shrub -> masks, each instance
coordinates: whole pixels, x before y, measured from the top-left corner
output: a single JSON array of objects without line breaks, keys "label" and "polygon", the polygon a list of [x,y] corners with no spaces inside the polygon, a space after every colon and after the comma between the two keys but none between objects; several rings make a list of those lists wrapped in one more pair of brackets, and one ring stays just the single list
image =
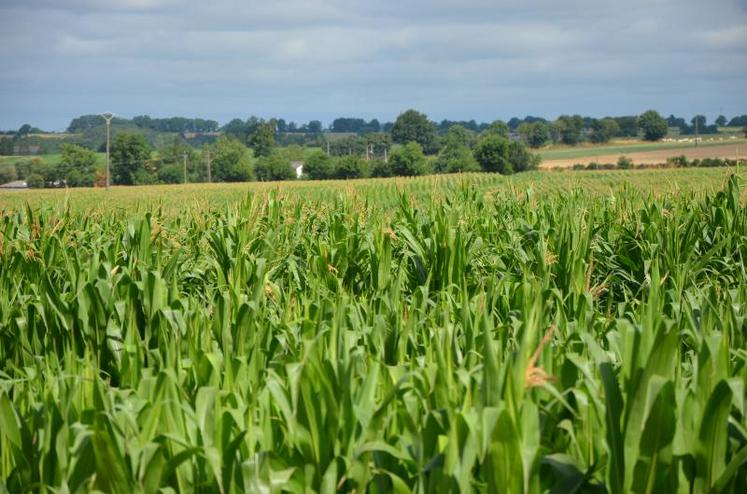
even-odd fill
[{"label": "shrub", "polygon": [[413,176],[426,174],[428,170],[426,160],[421,145],[416,142],[412,141],[393,151],[391,158],[391,168],[394,176]]},{"label": "shrub", "polygon": [[35,173],[33,173],[26,177],[26,182],[29,188],[45,188],[45,181],[42,175]]},{"label": "shrub", "polygon": [[490,133],[482,138],[478,143],[474,153],[475,158],[484,171],[493,172],[497,172],[503,174],[512,174],[514,171],[512,165],[508,160],[509,154],[509,140],[495,133]]},{"label": "shrub", "polygon": [[0,163],[0,184],[4,184],[16,180],[18,176],[17,173],[16,166],[11,163]]},{"label": "shrub", "polygon": [[304,164],[303,173],[309,178],[313,180],[321,180],[333,178],[335,170],[335,164],[332,158],[322,151],[315,151],[305,160]]},{"label": "shrub", "polygon": [[390,177],[394,175],[392,170],[391,163],[387,161],[380,159],[376,159],[378,160],[373,160],[370,166],[371,174],[372,177]]},{"label": "shrub", "polygon": [[291,162],[289,158],[281,153],[273,153],[269,156],[264,156],[259,159],[255,167],[255,172],[258,180],[263,181],[288,180],[292,179],[296,177],[296,172],[291,166]]},{"label": "shrub", "polygon": [[686,156],[682,155],[678,156],[672,157],[670,157],[666,159],[667,164],[677,167],[685,167],[689,166],[689,162]]},{"label": "shrub", "polygon": [[623,155],[619,157],[617,163],[617,167],[620,169],[629,169],[633,168],[634,164],[633,160]]},{"label": "shrub", "polygon": [[340,179],[345,179],[360,178],[364,176],[364,169],[366,164],[358,155],[349,155],[338,158],[336,161],[334,172],[334,177]]}]

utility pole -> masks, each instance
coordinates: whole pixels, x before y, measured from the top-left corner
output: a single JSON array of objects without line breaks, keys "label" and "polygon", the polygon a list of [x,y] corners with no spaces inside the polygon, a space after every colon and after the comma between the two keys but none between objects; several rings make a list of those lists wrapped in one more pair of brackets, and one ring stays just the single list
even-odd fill
[{"label": "utility pole", "polygon": [[327,139],[326,145],[327,151],[327,155],[330,156],[330,144],[328,140]]},{"label": "utility pole", "polygon": [[187,182],[187,154],[185,151],[183,154],[183,168],[184,180],[184,184],[188,183]]},{"label": "utility pole", "polygon": [[207,171],[208,183],[212,183],[211,170],[211,160],[209,150],[206,154],[207,162]]},{"label": "utility pole", "polygon": [[107,130],[106,153],[107,157],[106,162],[106,189],[108,190],[110,187],[110,168],[111,160],[110,156],[111,134],[111,121],[115,116],[112,112],[107,112],[100,115],[106,120]]},{"label": "utility pole", "polygon": [[387,148],[385,145],[384,150],[384,159],[385,163],[388,163],[388,157]]},{"label": "utility pole", "polygon": [[699,142],[699,120],[698,115],[696,115],[695,120],[695,132],[696,136],[695,139],[695,146],[698,147]]}]

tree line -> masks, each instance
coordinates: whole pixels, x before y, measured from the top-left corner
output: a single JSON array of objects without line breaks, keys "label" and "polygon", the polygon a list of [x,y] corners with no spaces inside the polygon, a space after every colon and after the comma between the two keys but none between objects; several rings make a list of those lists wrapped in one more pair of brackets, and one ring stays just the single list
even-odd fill
[{"label": "tree line", "polygon": [[[458,125],[451,125],[443,136],[438,136],[438,126],[424,114],[414,110],[406,110],[392,124],[390,133],[379,132],[348,136],[311,150],[298,145],[277,145],[277,121],[258,119],[242,132],[227,133],[198,149],[176,136],[167,146],[154,148],[141,133],[129,132],[115,133],[111,148],[111,183],[115,185],[134,185],[168,183],[217,181],[223,182],[285,180],[297,178],[296,167],[302,164],[303,177],[311,180],[422,175],[426,174],[483,171],[509,174],[536,168],[540,157],[531,153],[523,142],[510,139],[510,128],[499,120],[478,133]],[[104,164],[93,150],[74,144],[63,144],[60,162],[54,165],[38,159],[15,165],[5,164],[5,178],[12,174],[26,181],[31,187],[80,186],[104,185],[105,181]],[[7,170],[8,165],[16,167],[11,171]]]},{"label": "tree line", "polygon": [[[222,129],[222,134],[196,148],[181,136],[171,136],[169,141],[155,144],[137,129],[179,129],[188,119],[153,119],[143,116],[127,122],[126,131],[115,131],[111,157],[111,182],[116,185],[219,181],[283,180],[296,178],[296,166],[303,162],[303,177],[310,179],[337,179],[483,171],[507,174],[534,169],[540,158],[529,150],[553,142],[574,145],[586,140],[597,143],[622,135],[635,135],[653,141],[663,138],[675,123],[683,134],[694,132],[706,133],[716,125],[747,122],[747,117],[736,117],[728,122],[721,116],[710,127],[703,115],[694,116],[689,125],[672,116],[667,119],[652,109],[640,115],[594,119],[577,115],[562,115],[552,122],[536,117],[486,123],[448,121],[434,122],[417,110],[407,110],[399,115],[395,122],[380,125],[378,121],[350,118],[335,119],[331,127],[351,132],[324,133],[320,121],[312,121],[301,127],[313,130],[314,139],[310,141],[289,139],[289,123],[275,119],[268,120],[252,117],[244,121],[236,119],[219,128],[217,122],[192,119],[191,129]],[[105,145],[94,147],[67,143],[60,146],[60,161],[54,164],[40,159],[1,164],[0,184],[20,178],[37,187],[104,185],[105,181],[104,163],[93,150],[103,151]],[[99,116],[83,116],[71,122],[71,127],[81,129],[102,124]],[[29,125],[23,129],[26,134],[35,129]],[[13,140],[0,138],[0,145]]]},{"label": "tree line", "polygon": [[[721,114],[712,124],[702,115],[697,115],[688,120],[674,115],[664,118],[656,112],[650,111],[638,116],[622,116],[598,118],[578,115],[562,115],[551,121],[541,117],[527,116],[523,118],[513,117],[506,124],[512,138],[521,140],[533,149],[552,144],[577,145],[584,142],[605,143],[615,138],[639,138],[657,140],[669,134],[674,129],[679,135],[710,134],[718,132],[721,127],[747,127],[747,115],[741,115],[728,119]],[[146,114],[129,119],[115,117],[112,121],[112,128],[145,132],[151,144],[164,144],[155,142],[161,133],[179,133],[193,145],[200,146],[215,139],[218,133],[230,135],[242,140],[257,129],[260,124],[273,121],[277,145],[328,146],[328,134],[348,134],[344,147],[350,147],[354,136],[362,137],[371,134],[391,134],[396,122],[381,123],[375,118],[370,120],[354,117],[339,117],[326,127],[318,120],[298,123],[281,118],[265,120],[253,115],[245,120],[235,118],[222,126],[215,120],[182,117],[152,118]],[[98,115],[83,115],[72,120],[66,130],[77,137],[54,141],[32,138],[31,136],[45,132],[26,123],[17,130],[2,132],[8,137],[0,137],[0,155],[27,154],[42,154],[46,152],[57,152],[59,144],[72,142],[95,149],[103,150],[105,135],[104,120]],[[444,119],[434,124],[436,132],[433,142],[423,145],[427,149],[437,147],[450,128],[456,125],[480,134],[493,124],[474,120],[462,121]]]}]

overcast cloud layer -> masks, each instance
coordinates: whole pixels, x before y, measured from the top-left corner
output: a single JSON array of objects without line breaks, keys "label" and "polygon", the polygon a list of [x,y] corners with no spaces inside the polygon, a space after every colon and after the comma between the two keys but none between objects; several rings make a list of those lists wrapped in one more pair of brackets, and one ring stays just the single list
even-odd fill
[{"label": "overcast cloud layer", "polygon": [[25,122],[61,131],[75,115],[112,111],[121,115],[196,116],[220,120],[254,115],[304,121],[314,118],[328,122],[340,115],[392,120],[401,111],[412,106],[439,120],[443,118],[488,121],[529,114],[553,118],[562,113],[580,113],[594,116],[636,114],[648,108],[684,116],[701,113],[713,118],[722,110],[728,116],[747,112],[747,0],[636,0],[626,1],[580,0],[497,1],[483,0],[292,0],[288,1],[218,0],[183,2],[172,0],[0,0],[0,128],[16,128]]}]

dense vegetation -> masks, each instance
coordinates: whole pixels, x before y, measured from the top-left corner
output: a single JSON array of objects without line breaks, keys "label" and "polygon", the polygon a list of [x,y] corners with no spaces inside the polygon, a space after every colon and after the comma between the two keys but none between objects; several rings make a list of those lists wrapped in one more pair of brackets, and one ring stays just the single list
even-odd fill
[{"label": "dense vegetation", "polygon": [[[562,115],[552,123],[536,116],[488,123],[442,121],[438,124],[416,110],[406,110],[393,123],[345,117],[336,118],[326,131],[319,120],[298,124],[280,119],[234,119],[221,127],[214,121],[195,118],[153,118],[146,116],[113,119],[112,184],[122,185],[217,181],[221,182],[283,180],[296,179],[299,165],[303,165],[303,177],[309,179],[335,179],[400,176],[478,171],[489,171],[507,174],[534,169],[540,159],[529,150],[543,147],[550,143],[573,146],[583,143],[602,144],[619,137],[639,137],[651,141],[659,140],[674,129],[681,134],[718,132],[718,125],[727,125],[726,117],[720,116],[714,125],[708,125],[704,116],[694,116],[689,127],[683,119],[671,116],[667,120],[653,110],[634,116],[595,119],[578,115]],[[105,159],[94,160],[84,149],[104,151],[106,130],[100,115],[85,115],[72,120],[67,131],[72,133],[45,137],[32,133],[39,130],[26,124],[11,137],[0,138],[0,154],[46,153],[51,148],[61,155],[59,161],[18,157],[0,164],[0,184],[19,179],[35,187],[88,186],[106,184]],[[741,117],[734,117],[728,125],[742,123]]]},{"label": "dense vegetation", "polygon": [[[718,194],[653,196],[632,189],[599,195],[565,188],[539,195],[532,191],[486,190],[439,178],[446,188],[419,194],[384,194],[380,203],[333,185],[315,199],[280,190],[254,194],[227,206],[181,201],[177,209],[126,209],[99,204],[95,209],[20,209],[3,211],[0,230],[0,478],[7,490],[150,492],[169,487],[177,491],[562,492],[738,492],[747,482],[747,422],[744,406],[747,359],[745,336],[747,216],[734,178]],[[409,186],[436,178],[401,179]],[[372,192],[394,182],[377,181]]]},{"label": "dense vegetation", "polygon": [[[143,134],[152,146],[159,147],[176,135],[192,146],[198,147],[214,141],[219,134],[231,135],[243,141],[262,124],[272,122],[275,141],[279,146],[297,145],[345,150],[365,146],[372,133],[389,138],[398,133],[397,122],[380,123],[377,119],[366,120],[354,117],[341,117],[334,119],[326,129],[320,120],[312,120],[306,123],[298,123],[280,118],[266,120],[253,116],[245,120],[236,117],[221,127],[217,121],[195,118],[174,117],[166,118],[155,118],[145,115],[130,119],[115,117],[111,123],[116,132],[135,132]],[[704,115],[696,115],[689,120],[671,115],[665,119],[655,112],[656,120],[655,125],[667,127],[654,133],[650,132],[651,123],[648,115],[641,124],[640,118],[651,113],[647,112],[640,116],[625,116],[596,118],[578,115],[561,115],[554,122],[540,117],[511,118],[506,125],[512,136],[535,148],[553,143],[573,146],[583,142],[603,143],[615,138],[633,138],[646,137],[656,139],[673,132],[680,135],[715,134],[722,128],[747,129],[747,115],[736,116],[728,120],[722,114],[710,125]],[[78,144],[91,149],[104,149],[105,129],[103,119],[98,115],[85,115],[72,119],[65,134],[53,134],[53,139],[41,137],[42,130],[27,124],[16,130],[1,133],[8,137],[0,137],[0,155],[16,155],[56,153],[62,143]],[[427,153],[437,151],[442,145],[442,139],[451,127],[459,126],[475,133],[481,133],[496,123],[475,122],[446,120],[428,123],[428,132],[435,130],[435,136],[428,142],[421,142]],[[420,114],[411,109],[401,114],[398,120]]]}]

